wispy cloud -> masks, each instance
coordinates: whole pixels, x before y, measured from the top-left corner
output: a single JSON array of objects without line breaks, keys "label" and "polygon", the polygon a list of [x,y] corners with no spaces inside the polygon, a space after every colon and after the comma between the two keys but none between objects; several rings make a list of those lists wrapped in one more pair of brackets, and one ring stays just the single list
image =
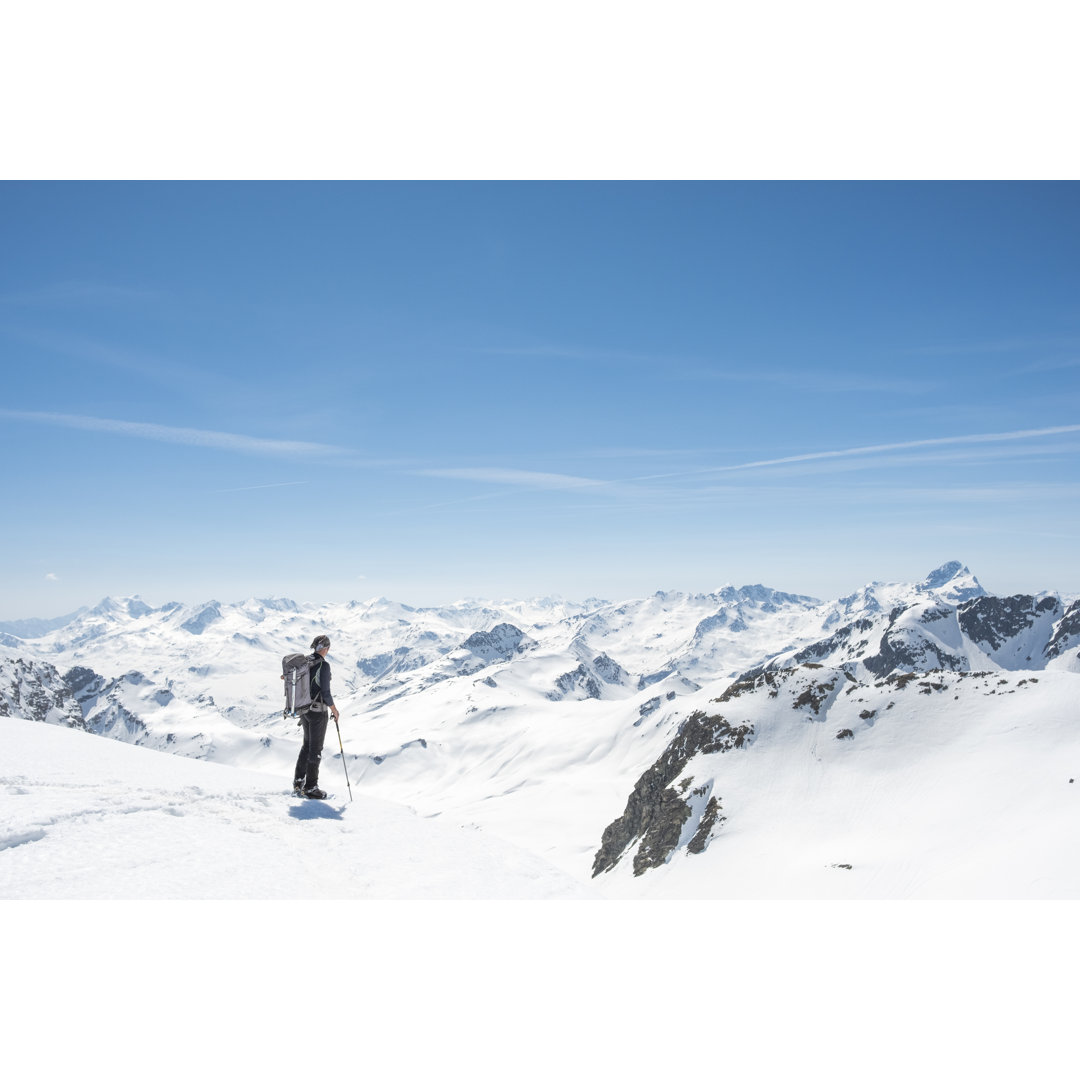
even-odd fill
[{"label": "wispy cloud", "polygon": [[418,470],[417,474],[445,478],[551,490],[571,490],[594,489],[604,485],[608,482],[569,475],[504,468],[437,468]]},{"label": "wispy cloud", "polygon": [[51,572],[44,575],[44,580],[51,582],[58,582],[61,580],[57,574]]},{"label": "wispy cloud", "polygon": [[[775,481],[783,477],[805,476],[810,473],[980,462],[999,459],[1008,452],[1007,443],[1080,433],[1080,424],[1038,429],[921,439],[783,456],[726,465],[649,474],[620,479],[599,479],[567,474],[496,467],[427,468],[410,470],[417,475],[498,485],[505,490],[431,505],[419,509],[432,510],[502,497],[517,491],[544,491],[603,496],[605,505],[612,496],[629,506],[658,501],[664,505],[709,503],[744,492],[747,482],[740,478],[758,470],[771,470],[769,492],[776,493]],[[1023,456],[1076,451],[1075,440],[1069,445],[1016,447],[1013,453]],[[820,488],[802,485],[790,489],[790,494],[809,499],[820,498]],[[947,499],[950,488],[945,484],[939,489]],[[583,510],[587,505],[576,500],[574,505]],[[755,478],[753,484],[760,485],[764,478]],[[850,497],[850,489],[845,487],[845,499]],[[960,493],[959,498],[975,497]]]},{"label": "wispy cloud", "polygon": [[240,434],[148,423],[55,413],[0,410],[0,417],[9,419],[104,433],[154,441],[220,450],[251,455],[305,458],[338,457],[349,453],[341,448],[319,443],[259,438]]},{"label": "wispy cloud", "polygon": [[688,472],[660,474],[633,478],[637,482],[682,476],[737,472],[806,462],[823,461],[859,456],[866,457],[931,447],[983,444],[1054,436],[1080,432],[1080,424],[1037,429],[1030,429],[1008,432],[952,436],[872,445],[836,450],[820,451],[695,470]]}]

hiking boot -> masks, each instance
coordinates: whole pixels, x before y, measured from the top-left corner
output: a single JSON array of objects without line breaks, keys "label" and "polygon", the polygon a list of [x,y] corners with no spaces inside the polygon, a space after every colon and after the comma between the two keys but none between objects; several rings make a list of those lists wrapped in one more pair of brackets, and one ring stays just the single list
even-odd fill
[{"label": "hiking boot", "polygon": [[316,786],[304,789],[303,793],[306,798],[313,799],[327,799],[327,793]]},{"label": "hiking boot", "polygon": [[303,793],[303,780],[295,780],[293,784],[293,793],[298,795]]}]

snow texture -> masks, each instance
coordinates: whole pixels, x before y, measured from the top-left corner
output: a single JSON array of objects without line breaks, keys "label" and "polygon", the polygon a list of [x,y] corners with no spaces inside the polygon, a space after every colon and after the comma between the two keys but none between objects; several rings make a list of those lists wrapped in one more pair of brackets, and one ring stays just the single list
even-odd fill
[{"label": "snow texture", "polygon": [[[0,644],[0,716],[4,719],[0,896],[271,895],[706,897],[1077,897],[1080,878],[1067,856],[1079,840],[1074,800],[1080,796],[1080,626],[1074,597],[988,595],[966,567],[954,561],[911,584],[874,584],[833,602],[753,586],[696,594],[663,592],[629,601],[466,601],[438,608],[413,608],[384,599],[314,606],[281,598],[153,607],[138,598],[109,598],[67,620],[24,622],[38,637],[7,635]],[[323,808],[283,798],[300,744],[297,723],[282,716],[280,656],[302,650],[318,632],[329,632],[344,762],[331,727],[321,777],[336,798]],[[343,763],[357,797],[348,808]]]}]

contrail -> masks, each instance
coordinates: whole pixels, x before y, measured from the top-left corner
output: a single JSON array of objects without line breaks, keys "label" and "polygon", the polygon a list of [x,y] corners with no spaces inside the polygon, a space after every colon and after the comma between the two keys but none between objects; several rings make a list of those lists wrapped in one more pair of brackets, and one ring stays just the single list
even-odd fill
[{"label": "contrail", "polygon": [[872,445],[838,450],[822,451],[724,466],[717,466],[696,470],[637,477],[632,479],[639,481],[712,473],[729,472],[811,461],[865,455],[935,446],[1006,441],[1080,432],[1080,425],[1067,425],[1049,428],[1024,430],[1012,432],[943,437],[902,442]]},{"label": "contrail", "polygon": [[154,423],[134,422],[65,414],[0,410],[0,417],[43,423],[85,430],[96,431],[163,442],[203,447],[257,455],[309,457],[346,454],[344,449],[330,445],[299,441],[266,439],[231,433],[162,425]]}]

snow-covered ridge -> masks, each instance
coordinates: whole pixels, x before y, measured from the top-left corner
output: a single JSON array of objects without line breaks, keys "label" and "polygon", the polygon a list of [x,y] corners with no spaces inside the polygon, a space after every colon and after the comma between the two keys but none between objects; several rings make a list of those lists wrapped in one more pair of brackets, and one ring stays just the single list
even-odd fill
[{"label": "snow-covered ridge", "polygon": [[[280,657],[307,648],[315,635],[327,632],[348,771],[357,789],[433,815],[481,827],[546,857],[581,880],[588,880],[603,849],[609,853],[593,887],[640,890],[661,871],[715,863],[715,851],[730,849],[731,831],[774,820],[759,809],[749,814],[725,797],[720,772],[705,779],[683,761],[670,783],[659,779],[699,735],[702,748],[741,737],[722,753],[700,751],[729,770],[748,757],[767,787],[769,758],[779,751],[766,722],[789,687],[801,686],[780,728],[800,731],[810,705],[842,720],[849,685],[894,702],[860,710],[900,718],[906,695],[908,675],[957,678],[952,706],[942,697],[941,713],[970,711],[974,673],[996,673],[1020,686],[1030,717],[1065,700],[1080,670],[1080,604],[1053,595],[990,597],[966,567],[955,561],[912,583],[873,583],[847,597],[825,602],[756,585],[696,594],[665,592],[623,602],[547,600],[471,601],[419,609],[384,599],[311,605],[280,598],[153,607],[137,597],[111,598],[34,638],[10,635],[0,642],[0,713],[80,728],[138,746],[288,776],[298,749],[297,727],[281,716]],[[867,739],[847,717],[843,742],[889,747],[903,757],[905,728],[884,724]],[[800,762],[815,761],[816,743],[797,742]],[[666,811],[633,794],[643,783]],[[739,711],[731,712],[732,686],[739,686]],[[651,872],[638,876],[629,868],[646,862]],[[664,839],[643,822],[651,813]],[[324,769],[334,776],[329,744]],[[717,715],[728,728],[709,726]]]},{"label": "snow-covered ridge", "polygon": [[[325,605],[300,604],[284,598],[152,607],[138,597],[111,598],[34,638],[5,638],[0,656],[57,669],[45,682],[51,695],[64,682],[89,728],[122,739],[187,754],[279,766],[295,733],[280,717],[279,659],[284,654],[304,649],[319,632],[332,635],[335,695],[353,717],[403,715],[403,701],[449,697],[465,710],[485,708],[476,699],[514,694],[515,707],[549,708],[549,703],[588,700],[633,701],[636,718],[656,708],[650,702],[681,696],[715,682],[808,662],[842,665],[859,678],[883,677],[894,671],[1080,669],[1080,606],[1047,593],[1038,597],[991,597],[961,562],[949,562],[913,584],[874,584],[831,603],[755,585],[700,594],[665,592],[617,604],[593,599],[581,604],[552,599],[495,603],[475,600],[434,608],[414,608],[382,598]],[[64,715],[73,715],[70,701],[58,706]]]}]

